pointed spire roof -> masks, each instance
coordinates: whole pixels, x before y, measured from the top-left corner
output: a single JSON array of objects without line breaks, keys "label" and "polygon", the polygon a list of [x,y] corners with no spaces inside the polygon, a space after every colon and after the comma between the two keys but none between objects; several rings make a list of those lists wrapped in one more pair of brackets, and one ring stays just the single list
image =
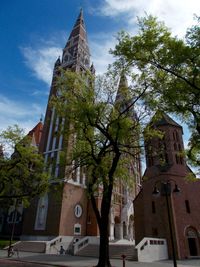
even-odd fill
[{"label": "pointed spire roof", "polygon": [[90,67],[90,70],[92,74],[95,74],[96,71],[94,66],[93,61]]},{"label": "pointed spire roof", "polygon": [[62,62],[64,65],[79,64],[83,64],[81,65],[89,70],[90,64],[89,60],[90,56],[89,47],[88,45],[87,34],[84,21],[83,14],[83,10],[81,9],[73,28],[71,32],[65,47],[63,51],[63,55]]},{"label": "pointed spire roof", "polygon": [[122,73],[120,77],[118,88],[118,89],[116,97],[116,102],[122,102],[126,101],[131,98],[130,97],[129,92],[127,79],[124,73]]},{"label": "pointed spire roof", "polygon": [[169,116],[164,112],[158,111],[157,111],[153,118],[151,123],[156,126],[160,126],[169,125],[181,128],[183,127],[176,122]]},{"label": "pointed spire roof", "polygon": [[87,39],[85,25],[83,15],[83,9],[81,8],[80,12],[76,21],[69,37],[68,41],[66,45],[66,47],[69,41],[72,37],[76,37],[78,35],[76,34],[81,34],[82,37]]}]

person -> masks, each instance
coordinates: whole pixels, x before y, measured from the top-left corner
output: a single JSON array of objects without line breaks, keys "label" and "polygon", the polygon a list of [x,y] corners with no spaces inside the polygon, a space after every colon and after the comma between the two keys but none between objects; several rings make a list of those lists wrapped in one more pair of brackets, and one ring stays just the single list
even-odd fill
[{"label": "person", "polygon": [[59,254],[61,255],[65,254],[65,251],[62,245],[60,247]]},{"label": "person", "polygon": [[12,257],[14,254],[14,249],[12,245],[8,248],[8,257]]}]

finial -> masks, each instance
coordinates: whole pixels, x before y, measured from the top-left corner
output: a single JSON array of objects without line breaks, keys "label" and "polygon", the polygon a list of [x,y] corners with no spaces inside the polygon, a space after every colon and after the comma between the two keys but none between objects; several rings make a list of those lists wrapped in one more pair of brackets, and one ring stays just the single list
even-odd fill
[{"label": "finial", "polygon": [[81,5],[80,9],[79,18],[80,20],[80,18],[83,19],[83,9]]},{"label": "finial", "polygon": [[41,114],[40,118],[40,122],[43,122],[43,114]]}]

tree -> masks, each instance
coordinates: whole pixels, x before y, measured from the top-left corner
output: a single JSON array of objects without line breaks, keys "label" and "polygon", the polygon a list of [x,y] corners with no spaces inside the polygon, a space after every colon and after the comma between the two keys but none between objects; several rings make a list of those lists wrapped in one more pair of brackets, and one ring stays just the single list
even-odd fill
[{"label": "tree", "polygon": [[155,110],[162,110],[176,114],[187,123],[191,131],[190,146],[188,155],[198,166],[200,162],[200,40],[200,17],[196,16],[197,24],[188,29],[184,40],[177,37],[173,37],[169,29],[165,26],[163,22],[159,22],[154,16],[147,16],[138,20],[139,31],[137,35],[131,36],[127,33],[121,32],[118,37],[118,43],[115,49],[112,53],[118,58],[116,64],[125,67],[135,67],[140,75],[141,86],[144,82],[148,85],[148,89],[143,96],[146,105]]},{"label": "tree", "polygon": [[43,158],[38,152],[36,147],[31,144],[31,139],[27,134],[25,137],[23,130],[16,125],[12,126],[14,127],[9,127],[5,130],[0,133],[1,143],[4,150],[4,154],[0,158],[0,199],[4,200],[7,199],[7,201],[13,199],[22,199],[23,201],[27,201],[31,199],[35,196],[43,193],[47,190],[48,186],[48,177],[44,170]]},{"label": "tree", "polygon": [[[66,177],[70,177],[70,173],[77,167],[84,167],[87,171],[87,190],[96,218],[99,227],[100,235],[100,251],[98,266],[111,266],[109,258],[109,234],[108,230],[109,220],[109,215],[112,198],[113,187],[123,181],[129,183],[134,182],[134,177],[129,177],[128,167],[129,161],[139,157],[140,149],[140,140],[142,129],[140,122],[140,117],[136,115],[134,108],[141,95],[135,94],[134,88],[128,88],[126,83],[125,76],[121,77],[120,85],[117,93],[117,86],[116,79],[113,79],[112,75],[108,74],[96,80],[96,86],[94,86],[94,78],[88,73],[79,74],[68,71],[63,71],[57,82],[58,91],[57,96],[52,99],[52,105],[55,107],[58,114],[65,119],[66,124],[65,131],[66,141],[69,145],[65,155],[66,161]],[[96,200],[97,194],[101,202],[99,207]]]}]

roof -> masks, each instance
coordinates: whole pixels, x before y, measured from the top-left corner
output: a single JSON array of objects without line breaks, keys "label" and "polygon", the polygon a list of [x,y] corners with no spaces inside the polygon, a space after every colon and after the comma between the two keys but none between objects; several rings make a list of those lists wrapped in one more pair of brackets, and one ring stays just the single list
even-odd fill
[{"label": "roof", "polygon": [[38,146],[40,142],[41,138],[42,131],[43,125],[44,124],[40,121],[30,132],[29,130],[28,136],[32,137],[32,142],[36,145]]},{"label": "roof", "polygon": [[69,65],[72,64],[76,64],[81,61],[88,68],[89,64],[90,66],[89,58],[90,60],[90,55],[87,37],[87,34],[83,16],[83,10],[81,9],[78,17],[71,32],[65,47],[63,51],[63,54],[62,63]]},{"label": "roof", "polygon": [[164,112],[159,112],[161,111],[157,112],[156,113],[151,121],[152,124],[156,126],[160,126],[169,125],[181,128],[183,127],[176,122],[169,116]]},{"label": "roof", "polygon": [[126,76],[122,73],[122,75],[120,77],[118,88],[117,94],[116,97],[116,102],[123,102],[128,100],[126,99],[130,99],[129,88],[128,89],[128,84]]}]

